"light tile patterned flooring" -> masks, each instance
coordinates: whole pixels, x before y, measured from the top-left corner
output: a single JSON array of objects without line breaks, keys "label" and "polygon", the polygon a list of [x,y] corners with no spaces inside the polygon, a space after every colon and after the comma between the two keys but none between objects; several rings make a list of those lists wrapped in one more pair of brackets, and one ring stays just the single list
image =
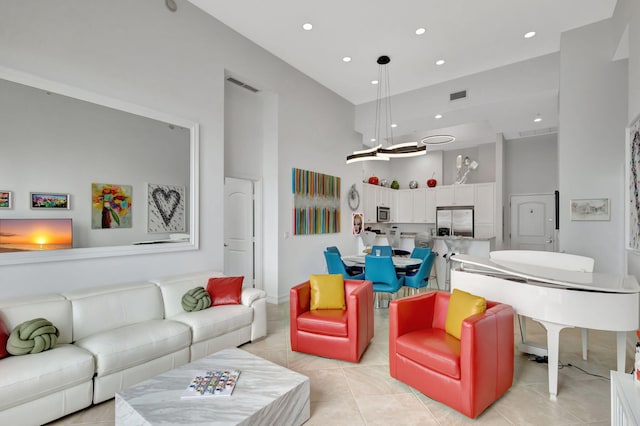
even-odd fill
[{"label": "light tile patterned flooring", "polygon": [[[530,361],[528,356],[516,352],[514,384],[508,392],[475,420],[471,420],[390,377],[388,370],[388,310],[380,309],[375,311],[375,336],[358,365],[345,362],[292,352],[289,341],[288,304],[268,306],[268,336],[261,341],[243,345],[243,349],[305,375],[311,378],[311,418],[305,425],[460,425],[467,424],[490,425],[608,425],[610,417],[609,371],[616,366],[614,333],[589,331],[589,361],[581,360],[580,330],[567,328],[561,333],[560,362],[579,367],[590,373],[606,377],[606,379],[589,375],[575,367],[565,366],[559,370],[559,392],[557,402],[551,402],[548,397],[547,365]],[[60,419],[51,425],[114,425],[114,399]],[[544,342],[544,331],[536,322],[527,321],[528,335],[532,340]],[[631,366],[631,354],[628,353],[627,366]]]}]

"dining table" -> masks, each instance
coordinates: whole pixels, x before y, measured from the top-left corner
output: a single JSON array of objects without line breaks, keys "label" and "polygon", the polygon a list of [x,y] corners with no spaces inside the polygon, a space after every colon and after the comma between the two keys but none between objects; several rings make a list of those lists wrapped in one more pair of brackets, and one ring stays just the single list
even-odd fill
[{"label": "dining table", "polygon": [[[418,268],[422,262],[423,259],[400,256],[392,256],[391,258],[395,268],[398,272],[402,272]],[[346,255],[342,257],[343,262],[349,266],[357,266],[364,267],[365,265],[366,255]]]}]

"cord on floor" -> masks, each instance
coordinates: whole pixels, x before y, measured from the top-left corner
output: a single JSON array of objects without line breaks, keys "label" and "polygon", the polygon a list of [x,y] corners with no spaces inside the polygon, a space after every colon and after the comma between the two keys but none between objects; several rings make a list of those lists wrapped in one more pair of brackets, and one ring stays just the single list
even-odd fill
[{"label": "cord on floor", "polygon": [[[565,364],[559,361],[558,370],[562,369],[566,367],[571,367],[575,368],[588,375],[595,377],[602,378],[606,380],[610,380],[611,378],[589,372],[579,367],[569,363]],[[530,361],[534,361],[538,363],[548,363],[548,356],[538,356],[530,355],[529,358]]]}]

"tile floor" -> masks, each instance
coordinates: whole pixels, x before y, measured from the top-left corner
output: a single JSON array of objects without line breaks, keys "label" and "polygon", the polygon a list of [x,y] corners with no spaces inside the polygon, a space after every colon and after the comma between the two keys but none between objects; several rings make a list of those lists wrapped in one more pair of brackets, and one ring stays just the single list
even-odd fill
[{"label": "tile floor", "polygon": [[[467,424],[490,425],[608,425],[610,417],[609,370],[615,368],[615,333],[589,331],[589,361],[581,360],[580,330],[566,328],[561,334],[560,361],[565,364],[571,364],[604,378],[592,376],[574,367],[565,366],[559,370],[558,402],[551,402],[548,397],[547,365],[530,361],[528,356],[516,352],[514,384],[508,392],[475,420],[471,420],[390,377],[388,371],[388,310],[380,309],[375,311],[375,337],[363,356],[359,365],[297,353],[290,351],[288,320],[288,304],[276,305],[269,304],[268,309],[268,336],[259,342],[242,345],[243,349],[310,377],[311,381],[311,418],[305,425],[452,425]],[[55,421],[50,425],[114,425],[114,399]],[[528,334],[532,340],[544,342],[544,331],[536,322],[527,321]],[[628,353],[627,367],[631,365],[631,354]]]}]

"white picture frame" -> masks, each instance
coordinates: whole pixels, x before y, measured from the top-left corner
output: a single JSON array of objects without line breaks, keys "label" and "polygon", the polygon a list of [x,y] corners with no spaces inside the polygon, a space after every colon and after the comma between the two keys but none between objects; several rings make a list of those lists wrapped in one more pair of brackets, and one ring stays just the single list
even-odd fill
[{"label": "white picture frame", "polygon": [[13,195],[12,191],[4,190],[0,190],[0,209],[12,209],[13,205]]},{"label": "white picture frame", "polygon": [[610,200],[607,198],[594,198],[590,199],[570,199],[570,212],[572,221],[606,221],[610,220]]}]

